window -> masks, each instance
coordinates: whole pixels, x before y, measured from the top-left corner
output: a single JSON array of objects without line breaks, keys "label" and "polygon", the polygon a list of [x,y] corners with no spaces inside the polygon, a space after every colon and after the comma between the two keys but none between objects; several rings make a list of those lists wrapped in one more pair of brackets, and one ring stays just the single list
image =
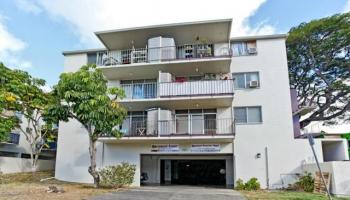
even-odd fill
[{"label": "window", "polygon": [[121,80],[121,86],[124,90],[126,95],[126,98],[133,99],[140,99],[155,98],[157,94],[157,83],[155,79],[143,79],[139,80]]},{"label": "window", "polygon": [[254,106],[252,107],[235,107],[234,110],[235,122],[238,124],[242,124],[257,123],[261,123],[262,121],[262,119],[261,106]]},{"label": "window", "polygon": [[256,41],[242,41],[240,42],[234,42],[231,44],[232,54],[234,56],[240,56],[251,55],[255,55],[257,54],[257,50]]},{"label": "window", "polygon": [[146,133],[147,113],[148,112],[142,111],[134,111],[132,112],[128,112],[128,116],[127,117],[124,121],[121,127],[121,132],[122,132],[127,136],[138,136],[145,135]]},{"label": "window", "polygon": [[176,129],[176,134],[215,134],[216,132],[216,109],[193,109],[189,110],[176,110],[175,113],[176,113],[175,117],[176,125],[175,123]]},{"label": "window", "polygon": [[20,134],[16,133],[11,133],[9,134],[9,138],[8,142],[14,144],[19,144]]},{"label": "window", "polygon": [[234,88],[237,89],[255,88],[261,87],[260,86],[259,73],[257,72],[248,72],[246,73],[233,73],[232,76],[234,80]]},{"label": "window", "polygon": [[96,64],[97,62],[97,53],[95,52],[93,53],[88,53],[87,56],[88,59],[87,60],[88,64]]},{"label": "window", "polygon": [[19,153],[15,152],[0,151],[0,157],[18,157],[19,155]]}]

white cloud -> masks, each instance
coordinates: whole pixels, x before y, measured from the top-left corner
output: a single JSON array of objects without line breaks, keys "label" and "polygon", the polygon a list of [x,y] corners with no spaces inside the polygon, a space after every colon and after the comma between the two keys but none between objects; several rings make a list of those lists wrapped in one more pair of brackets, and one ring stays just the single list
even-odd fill
[{"label": "white cloud", "polygon": [[348,0],[346,3],[346,4],[343,9],[343,12],[346,13],[346,12],[350,12],[350,0]]},{"label": "white cloud", "polygon": [[42,11],[42,9],[33,2],[26,0],[16,0],[15,3],[17,7],[21,10],[25,12],[36,14],[40,14]]},{"label": "white cloud", "polygon": [[54,20],[63,20],[67,22],[72,26],[72,30],[80,37],[80,42],[87,46],[95,46],[99,43],[93,32],[97,31],[138,26],[191,21],[227,18],[233,18],[232,29],[232,36],[259,34],[270,34],[275,32],[275,28],[265,23],[253,28],[248,25],[248,18],[267,0],[249,0],[245,1],[231,0],[217,0],[213,3],[202,1],[179,0],[175,1],[153,0],[131,0],[125,1],[103,0],[96,1],[94,0],[62,0],[58,1],[44,0],[37,0],[37,4],[51,16]]},{"label": "white cloud", "polygon": [[4,20],[5,22],[5,17],[0,15],[0,62],[2,62],[9,67],[16,68],[29,68],[32,66],[31,62],[24,60],[19,57],[19,53],[26,47],[26,43],[25,43],[21,40],[17,38],[9,32],[8,31],[5,25]]}]

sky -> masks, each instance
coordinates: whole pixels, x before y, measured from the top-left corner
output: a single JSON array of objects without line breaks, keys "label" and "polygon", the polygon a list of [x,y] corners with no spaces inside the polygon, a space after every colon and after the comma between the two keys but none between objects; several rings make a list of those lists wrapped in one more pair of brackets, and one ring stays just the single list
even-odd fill
[{"label": "sky", "polygon": [[62,51],[103,47],[93,32],[97,31],[122,28],[171,23],[229,18],[233,18],[231,36],[256,35],[287,33],[290,28],[304,22],[336,14],[350,11],[350,0],[225,0],[206,1],[188,0],[178,0],[174,1],[158,0],[130,0],[126,1],[112,0],[0,0],[0,62],[11,68],[26,70],[35,77],[42,78],[47,81],[48,88],[57,83],[59,76],[63,71],[63,58]]}]

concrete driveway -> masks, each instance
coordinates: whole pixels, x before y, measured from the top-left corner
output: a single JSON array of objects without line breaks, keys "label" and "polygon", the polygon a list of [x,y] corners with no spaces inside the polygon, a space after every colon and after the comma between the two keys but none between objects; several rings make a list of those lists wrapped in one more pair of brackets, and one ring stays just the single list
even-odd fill
[{"label": "concrete driveway", "polygon": [[104,194],[90,199],[91,200],[246,200],[240,193],[231,189],[214,188],[206,187],[182,186],[144,186],[146,187],[136,188],[130,189],[113,193]]}]

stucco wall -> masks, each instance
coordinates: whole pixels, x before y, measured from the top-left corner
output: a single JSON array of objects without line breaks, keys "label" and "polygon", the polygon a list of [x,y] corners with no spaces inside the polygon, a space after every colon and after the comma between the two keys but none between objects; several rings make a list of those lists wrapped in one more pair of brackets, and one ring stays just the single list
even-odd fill
[{"label": "stucco wall", "polygon": [[78,70],[79,70],[80,67],[87,64],[87,54],[85,53],[80,54],[66,55],[64,58],[64,72],[74,72]]},{"label": "stucco wall", "polygon": [[[239,178],[246,180],[253,177],[257,177],[261,182],[263,187],[267,186],[266,158],[265,151],[266,146],[268,150],[268,165],[269,183],[270,187],[281,187],[280,175],[284,173],[292,173],[297,170],[301,163],[310,161],[312,157],[311,151],[306,140],[294,140],[292,112],[290,95],[286,52],[284,39],[270,39],[266,40],[257,40],[257,46],[258,54],[255,56],[232,57],[231,72],[259,72],[260,80],[260,88],[235,90],[235,97],[233,102],[233,106],[262,106],[262,123],[254,124],[236,125],[236,135],[234,149],[236,161],[236,179]],[[322,155],[320,148],[317,148],[318,153]],[[255,157],[259,153],[261,154],[261,158]]]},{"label": "stucco wall", "polygon": [[[31,170],[31,164],[30,159],[17,158],[11,157],[0,157],[0,172],[5,173],[11,173],[26,172],[30,172]],[[37,169],[39,171],[49,170],[53,170],[55,166],[55,161],[53,160],[38,160],[38,164]]]},{"label": "stucco wall", "polygon": [[[334,162],[328,162],[320,163],[321,169],[324,172],[329,172],[331,175],[330,192],[334,195],[341,196],[345,196],[349,197],[350,195],[350,162],[348,161],[336,161]],[[307,164],[302,166],[302,170],[308,172],[312,173],[314,175],[316,171],[318,171],[317,165],[315,164]]]},{"label": "stucco wall", "polygon": [[[75,120],[71,120],[68,122],[60,122],[59,127],[58,140],[56,160],[56,165],[55,178],[62,180],[75,182],[90,183],[94,182],[92,178],[88,172],[88,166],[90,166],[89,147],[89,139],[88,134],[85,130],[80,123]],[[98,142],[97,147],[98,152],[101,152],[101,144]],[[101,164],[101,160],[97,160],[97,165]]]}]

